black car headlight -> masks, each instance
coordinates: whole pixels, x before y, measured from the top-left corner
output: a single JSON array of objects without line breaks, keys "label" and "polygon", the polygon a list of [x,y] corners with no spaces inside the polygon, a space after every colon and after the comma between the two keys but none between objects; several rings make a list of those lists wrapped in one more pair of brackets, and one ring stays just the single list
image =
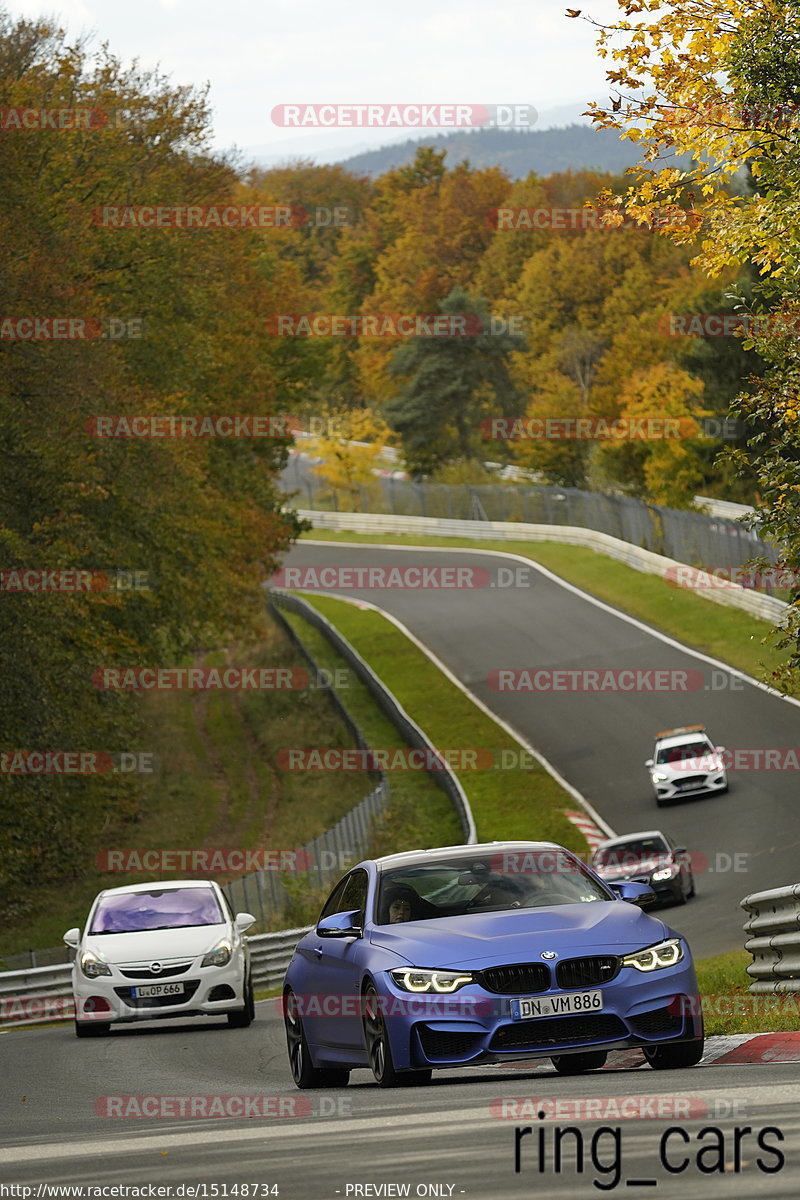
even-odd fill
[{"label": "black car headlight", "polygon": [[679,938],[669,939],[630,955],[623,957],[622,962],[622,967],[632,967],[645,973],[673,966],[682,960],[684,956],[684,948]]},{"label": "black car headlight", "polygon": [[470,973],[439,969],[397,968],[389,972],[394,983],[403,990],[416,994],[425,993],[450,994],[472,982],[473,978]]}]

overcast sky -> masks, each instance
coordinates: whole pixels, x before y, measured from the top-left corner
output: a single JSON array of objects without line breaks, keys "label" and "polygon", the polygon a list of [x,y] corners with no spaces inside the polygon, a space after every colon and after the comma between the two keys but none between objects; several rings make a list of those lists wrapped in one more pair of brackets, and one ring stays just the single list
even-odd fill
[{"label": "overcast sky", "polygon": [[[309,154],[322,160],[413,135],[413,131],[346,129],[300,131],[276,126],[270,115],[278,104],[394,103],[527,104],[544,114],[567,104],[561,123],[591,99],[606,97],[605,66],[594,51],[594,31],[585,21],[565,18],[566,0],[496,0],[491,8],[484,0],[405,0],[396,6],[369,0],[164,0],[9,0],[4,4],[12,16],[55,16],[72,37],[93,32],[98,45],[105,40],[123,61],[138,57],[144,67],[158,66],[178,84],[210,82],[216,149],[233,147],[264,156]],[[591,0],[587,12],[599,20],[620,14],[615,0]]]}]

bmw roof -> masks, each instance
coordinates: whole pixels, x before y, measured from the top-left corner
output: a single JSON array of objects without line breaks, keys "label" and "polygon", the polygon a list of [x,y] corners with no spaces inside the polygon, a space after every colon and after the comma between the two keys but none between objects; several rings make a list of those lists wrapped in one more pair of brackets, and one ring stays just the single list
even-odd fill
[{"label": "bmw roof", "polygon": [[389,867],[402,867],[408,865],[422,864],[440,855],[457,854],[462,856],[504,853],[502,852],[532,853],[544,850],[554,850],[571,853],[562,846],[553,842],[513,841],[495,841],[490,843],[461,844],[402,852],[372,860],[379,870]]}]

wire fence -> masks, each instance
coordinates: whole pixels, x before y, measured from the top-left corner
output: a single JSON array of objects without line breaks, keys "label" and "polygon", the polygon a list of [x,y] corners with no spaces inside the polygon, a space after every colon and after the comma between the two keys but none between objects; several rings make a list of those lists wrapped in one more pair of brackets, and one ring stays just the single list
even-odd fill
[{"label": "wire fence", "polygon": [[[296,862],[303,870],[297,875],[298,882],[305,893],[331,887],[352,864],[368,855],[374,822],[382,815],[389,797],[388,783],[384,778],[380,784],[333,826],[294,853]],[[224,890],[235,912],[248,911],[264,924],[290,906],[293,899],[291,887],[286,885],[284,872],[265,870],[247,874],[225,885]]]},{"label": "wire fence", "polygon": [[727,518],[693,511],[665,508],[629,497],[545,485],[447,485],[381,476],[369,484],[333,490],[328,482],[312,474],[298,454],[280,478],[284,490],[297,491],[296,506],[321,511],[344,511],[484,521],[506,521],[582,527],[607,534],[643,548],[693,566],[713,568],[743,567],[749,560],[760,557],[775,565],[778,555],[775,546],[759,538],[758,527]]},{"label": "wire fence", "polygon": [[[287,862],[295,871],[296,887],[285,882],[286,872],[278,858],[275,869],[252,872],[226,884],[223,888],[234,911],[249,911],[263,924],[273,923],[278,915],[289,910],[296,899],[295,892],[312,892],[330,887],[349,866],[368,855],[375,822],[382,816],[390,796],[388,779],[381,770],[370,772],[374,786],[370,792],[332,827],[291,853]],[[368,743],[336,691],[326,680],[316,661],[296,632],[273,603],[269,606],[272,614],[303,655],[334,706],[357,746],[367,749]],[[71,962],[74,951],[63,945],[7,955],[0,958],[0,973],[55,966]]]}]

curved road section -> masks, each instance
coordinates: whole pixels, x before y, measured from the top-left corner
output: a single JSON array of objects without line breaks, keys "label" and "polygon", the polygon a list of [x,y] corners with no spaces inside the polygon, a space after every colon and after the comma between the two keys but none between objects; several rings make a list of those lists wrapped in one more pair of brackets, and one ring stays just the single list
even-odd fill
[{"label": "curved road section", "polygon": [[[719,1197],[793,1197],[800,1193],[798,1050],[793,1040],[751,1056],[732,1038],[695,1070],[654,1072],[633,1054],[610,1056],[608,1068],[574,1078],[555,1075],[549,1063],[437,1072],[429,1088],[379,1089],[366,1070],[355,1071],[347,1088],[301,1092],[292,1087],[280,1017],[274,1001],[258,1003],[256,1023],[241,1031],[207,1019],[120,1028],[104,1039],[77,1041],[70,1026],[0,1032],[3,1079],[0,1125],[0,1195],[28,1200],[160,1197],[164,1200],[272,1200],[336,1200],[396,1196],[524,1200],[535,1195],[577,1200],[596,1194]],[[300,544],[287,566],[465,568],[481,587],[337,589],[383,606],[408,625],[480,699],[521,733],[620,831],[664,824],[717,867],[716,855],[744,854],[745,871],[710,870],[698,878],[698,900],[667,915],[702,952],[740,943],[738,899],[750,889],[795,880],[797,827],[791,772],[734,772],[730,796],[684,803],[668,813],[655,809],[643,763],[657,728],[701,720],[728,747],[791,746],[796,739],[798,709],[697,658],[535,571],[517,577],[518,561],[468,551],[446,552]],[[528,669],[720,671],[693,691],[500,691],[492,671]]]},{"label": "curved road section", "polygon": [[[735,671],[696,654],[515,556],[467,549],[445,550],[303,541],[285,559],[282,587],[305,587],[370,601],[401,620],[479,700],[529,742],[588,800],[618,834],[661,827],[693,852],[698,897],[684,907],[663,911],[668,922],[688,937],[696,954],[703,956],[743,946],[741,898],[755,890],[799,882],[800,817],[797,801],[800,759],[800,706],[776,696]],[[733,754],[729,793],[715,796],[698,796],[657,808],[643,761],[651,755],[656,731],[697,722],[705,725],[714,742]]]}]

